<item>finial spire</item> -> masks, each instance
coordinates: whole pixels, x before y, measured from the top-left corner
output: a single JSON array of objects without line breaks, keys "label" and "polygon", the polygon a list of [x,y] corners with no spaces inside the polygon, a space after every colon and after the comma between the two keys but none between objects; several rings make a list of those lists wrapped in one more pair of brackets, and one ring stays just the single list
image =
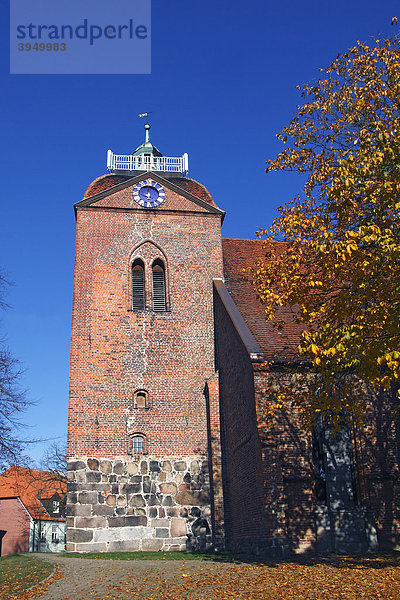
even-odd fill
[{"label": "finial spire", "polygon": [[146,117],[146,122],[144,126],[146,134],[145,135],[145,143],[149,143],[150,139],[150,136],[149,131],[151,127],[148,121],[148,117],[150,113],[151,114],[150,112],[146,112],[138,115],[140,119],[141,118]]},{"label": "finial spire", "polygon": [[150,139],[150,136],[149,131],[151,127],[149,123],[147,121],[144,126],[145,130],[145,143],[149,143]]}]

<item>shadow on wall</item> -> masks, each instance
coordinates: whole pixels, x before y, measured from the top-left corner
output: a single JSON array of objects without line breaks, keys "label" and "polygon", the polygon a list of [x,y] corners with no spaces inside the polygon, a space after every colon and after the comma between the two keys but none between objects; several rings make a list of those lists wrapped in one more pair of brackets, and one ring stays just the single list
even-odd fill
[{"label": "shadow on wall", "polygon": [[[290,550],[303,553],[315,550],[316,526],[314,513],[316,480],[312,441],[312,436],[299,429],[299,420],[283,411],[278,413],[263,444],[263,458],[266,471],[266,502],[267,513],[276,514],[274,529],[286,539]],[[324,503],[326,499],[325,485],[319,487],[320,502]],[[275,485],[269,481],[269,473],[275,474]]]},{"label": "shadow on wall", "polygon": [[[299,552],[315,551],[320,552],[357,553],[376,550],[398,549],[400,545],[400,424],[398,416],[399,404],[395,394],[381,394],[377,397],[371,394],[364,425],[357,427],[345,427],[336,435],[330,432],[329,427],[316,427],[312,434],[305,434],[299,427],[295,415],[282,412],[278,414],[263,443],[263,457],[265,466],[266,502],[267,514],[276,511],[280,491],[282,496],[280,524],[292,550]],[[276,462],[275,473],[282,472],[282,484],[275,495],[271,494],[272,485],[268,478]],[[279,526],[279,513],[276,520]]]},{"label": "shadow on wall", "polygon": [[355,430],[355,447],[358,455],[359,469],[357,473],[358,485],[360,492],[360,501],[368,507],[376,525],[379,547],[383,549],[398,549],[400,545],[400,475],[399,471],[400,459],[400,423],[399,414],[400,402],[396,395],[396,389],[392,389],[390,393],[382,393],[376,397],[368,408],[366,421],[368,425],[365,429],[359,428]]}]

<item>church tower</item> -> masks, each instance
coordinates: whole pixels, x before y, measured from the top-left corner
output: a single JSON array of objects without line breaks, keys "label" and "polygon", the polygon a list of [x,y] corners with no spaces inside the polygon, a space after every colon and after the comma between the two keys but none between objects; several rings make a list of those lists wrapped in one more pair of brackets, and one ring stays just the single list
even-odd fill
[{"label": "church tower", "polygon": [[67,549],[73,551],[158,550],[204,548],[211,544],[213,503],[210,482],[210,415],[207,409],[206,383],[214,374],[213,280],[223,278],[221,228],[224,212],[217,207],[207,189],[201,184],[187,177],[189,157],[164,157],[150,141],[150,125],[146,122],[144,143],[131,155],[116,155],[109,151],[107,158],[108,173],[93,181],[75,207],[77,224],[71,351],[68,439],[69,472]]}]

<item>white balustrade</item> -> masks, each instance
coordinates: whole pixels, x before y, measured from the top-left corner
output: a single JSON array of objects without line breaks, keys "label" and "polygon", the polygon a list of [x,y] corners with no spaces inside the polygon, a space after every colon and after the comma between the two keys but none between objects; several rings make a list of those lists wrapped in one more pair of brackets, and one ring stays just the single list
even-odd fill
[{"label": "white balustrade", "polygon": [[130,155],[116,155],[110,150],[108,150],[107,157],[107,169],[110,171],[148,171],[171,172],[181,173],[186,175],[188,171],[188,156],[186,152],[182,157],[159,157],[142,155],[138,156]]}]

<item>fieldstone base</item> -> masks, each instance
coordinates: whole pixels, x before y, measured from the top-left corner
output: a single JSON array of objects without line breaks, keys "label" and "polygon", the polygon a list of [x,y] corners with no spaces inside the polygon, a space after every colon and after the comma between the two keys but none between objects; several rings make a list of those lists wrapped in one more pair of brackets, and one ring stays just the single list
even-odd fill
[{"label": "fieldstone base", "polygon": [[206,550],[211,548],[211,514],[209,490],[208,460],[203,456],[156,458],[142,455],[139,460],[126,456],[113,459],[89,457],[76,457],[68,462],[67,525],[67,551],[88,552],[144,550]]}]

